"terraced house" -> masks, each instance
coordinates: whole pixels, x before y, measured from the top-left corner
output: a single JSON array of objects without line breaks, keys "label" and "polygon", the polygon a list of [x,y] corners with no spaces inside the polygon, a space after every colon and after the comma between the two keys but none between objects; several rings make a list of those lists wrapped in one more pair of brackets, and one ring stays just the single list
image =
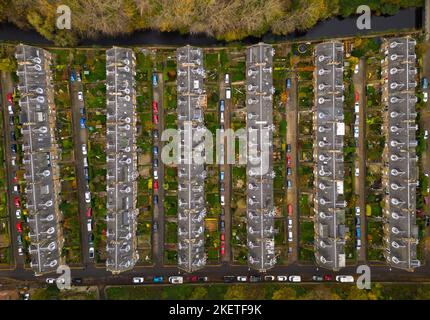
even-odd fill
[{"label": "terraced house", "polygon": [[336,271],[345,266],[345,235],[347,231],[345,224],[345,211],[346,203],[344,199],[344,159],[343,150],[345,129],[343,107],[344,92],[343,77],[343,44],[339,42],[328,42],[319,44],[315,48],[315,63],[314,80],[315,84],[314,129],[315,138],[314,143],[314,174],[315,178],[314,182],[315,238],[314,244],[315,248],[315,258],[317,265],[332,270]]},{"label": "terraced house", "polygon": [[138,175],[137,166],[136,139],[136,115],[135,74],[135,56],[131,49],[115,47],[106,51],[106,81],[107,103],[107,143],[106,147],[107,165],[107,221],[106,266],[107,270],[115,274],[132,269],[138,260],[136,232],[138,210],[136,206],[137,202],[137,180]]},{"label": "terraced house", "polygon": [[384,153],[385,167],[383,171],[383,185],[385,190],[384,205],[383,211],[385,224],[384,228],[385,252],[387,262],[390,266],[411,271],[415,268],[420,266],[420,262],[417,258],[418,230],[416,222],[416,195],[418,183],[418,159],[416,153],[417,142],[416,137],[417,126],[415,122],[417,115],[415,107],[417,100],[415,93],[417,85],[416,79],[417,75],[415,47],[416,41],[408,36],[404,38],[393,38],[385,41],[382,47],[385,57],[382,63],[382,77],[384,81],[382,100],[385,112],[384,119],[384,131],[386,139]]},{"label": "terraced house", "polygon": [[40,48],[23,45],[17,45],[15,54],[18,64],[17,74],[19,78],[18,88],[20,95],[19,104],[21,109],[20,120],[22,125],[23,143],[22,147],[24,155],[23,162],[25,169],[24,177],[26,182],[25,197],[29,214],[28,225],[30,229],[29,235],[30,241],[29,251],[31,258],[30,264],[36,275],[53,272],[62,264],[61,252],[63,244],[62,229],[60,225],[62,215],[59,209],[59,194],[61,187],[59,177],[59,168],[57,162],[59,158],[56,137],[56,110],[54,102],[54,91],[50,66],[53,60],[50,53]]},{"label": "terraced house", "polygon": [[198,147],[203,141],[203,137],[197,138],[197,132],[204,130],[204,109],[207,103],[204,86],[205,71],[203,67],[203,51],[199,48],[187,46],[177,49],[177,106],[179,141],[180,149],[178,161],[178,261],[178,267],[188,272],[192,272],[204,267],[206,263],[206,257],[204,243],[204,219],[206,215],[204,185],[206,174],[204,163],[195,160],[194,155],[204,151]]},{"label": "terraced house", "polygon": [[274,176],[273,165],[273,93],[274,93],[272,68],[273,62],[274,50],[272,46],[262,43],[247,48],[246,61],[246,92],[248,149],[247,164],[247,225],[248,265],[262,272],[271,268],[276,264],[274,241],[274,218],[273,181]]}]

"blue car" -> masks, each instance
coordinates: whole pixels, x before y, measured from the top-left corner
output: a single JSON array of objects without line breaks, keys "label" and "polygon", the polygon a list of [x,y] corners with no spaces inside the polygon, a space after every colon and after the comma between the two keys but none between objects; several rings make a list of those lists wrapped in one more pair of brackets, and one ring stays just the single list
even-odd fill
[{"label": "blue car", "polygon": [[76,79],[75,71],[72,71],[70,77],[70,81],[74,82]]},{"label": "blue car", "polygon": [[80,126],[82,129],[86,127],[85,124],[85,118],[81,118],[80,121]]},{"label": "blue car", "polygon": [[225,105],[224,100],[220,100],[220,112],[224,112],[224,109]]},{"label": "blue car", "polygon": [[361,237],[361,230],[360,226],[357,226],[356,231],[356,237],[359,238]]},{"label": "blue car", "polygon": [[291,80],[289,77],[286,81],[286,85],[287,89],[290,89],[291,87]]},{"label": "blue car", "polygon": [[154,72],[152,75],[152,84],[153,86],[157,86],[158,84],[158,78],[156,73]]},{"label": "blue car", "polygon": [[425,76],[422,80],[422,89],[428,89],[429,85],[429,82],[427,78]]},{"label": "blue car", "polygon": [[158,155],[158,148],[159,147],[155,146],[153,148],[153,155]]},{"label": "blue car", "polygon": [[222,170],[220,173],[220,180],[223,181],[224,181],[224,173]]},{"label": "blue car", "polygon": [[154,276],[153,281],[155,283],[162,283],[163,281],[163,277],[161,276]]}]

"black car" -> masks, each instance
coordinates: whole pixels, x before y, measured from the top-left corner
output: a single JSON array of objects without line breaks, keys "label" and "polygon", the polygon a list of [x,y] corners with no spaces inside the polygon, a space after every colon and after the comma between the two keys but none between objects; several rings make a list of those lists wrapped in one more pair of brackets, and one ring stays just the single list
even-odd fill
[{"label": "black car", "polygon": [[220,222],[220,228],[222,232],[225,231],[225,222],[226,221],[222,220]]},{"label": "black car", "polygon": [[225,212],[224,208],[221,208],[221,216],[222,218],[225,214]]},{"label": "black car", "polygon": [[262,276],[250,276],[250,282],[260,282],[262,278],[260,277]]},{"label": "black car", "polygon": [[16,136],[14,131],[13,130],[10,134],[12,142],[13,141],[17,140],[16,139]]},{"label": "black car", "polygon": [[11,126],[14,126],[14,116],[10,116],[9,118],[9,122]]},{"label": "black car", "polygon": [[89,242],[91,245],[94,241],[94,237],[93,233],[89,233],[88,240],[89,238]]},{"label": "black car", "polygon": [[11,147],[11,149],[13,153],[17,153],[17,145],[16,144],[12,144]]},{"label": "black car", "polygon": [[153,134],[153,138],[158,138],[158,130],[154,129],[152,132]]},{"label": "black car", "polygon": [[287,175],[291,175],[292,173],[292,169],[289,167],[287,167]]},{"label": "black car", "polygon": [[86,180],[89,180],[89,173],[88,168],[85,167],[84,170],[84,175]]},{"label": "black car", "polygon": [[202,276],[198,278],[198,281],[201,282],[207,282],[208,281],[208,277],[204,276]]},{"label": "black car", "polygon": [[236,278],[234,277],[236,276],[224,276],[224,281],[225,283],[229,283],[234,282]]},{"label": "black car", "polygon": [[287,153],[290,153],[291,151],[291,144],[287,144]]},{"label": "black car", "polygon": [[154,195],[153,198],[153,202],[154,204],[158,204],[158,195]]},{"label": "black car", "polygon": [[72,281],[73,284],[82,284],[82,278],[73,278]]},{"label": "black car", "polygon": [[156,222],[153,222],[152,228],[154,232],[158,230],[158,222],[154,221]]},{"label": "black car", "polygon": [[153,162],[153,167],[158,167],[158,159],[154,159]]}]

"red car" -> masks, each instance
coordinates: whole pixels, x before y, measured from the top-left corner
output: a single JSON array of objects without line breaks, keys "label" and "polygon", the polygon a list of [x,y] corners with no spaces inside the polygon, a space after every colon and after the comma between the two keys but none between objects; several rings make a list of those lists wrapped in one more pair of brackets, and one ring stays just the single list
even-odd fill
[{"label": "red car", "polygon": [[220,239],[221,241],[225,241],[225,235],[223,232],[220,237]]},{"label": "red car", "polygon": [[191,282],[198,282],[198,276],[193,275],[195,276],[191,276],[187,279]]},{"label": "red car", "polygon": [[154,113],[158,113],[158,105],[156,101],[153,101],[152,105],[153,107],[153,111]]},{"label": "red car", "polygon": [[12,104],[13,102],[13,98],[12,93],[8,93],[7,96],[7,101]]},{"label": "red car", "polygon": [[86,215],[89,219],[92,215],[92,208],[90,207],[91,208],[87,208],[86,213]]},{"label": "red car", "polygon": [[17,208],[21,207],[20,206],[20,201],[19,197],[15,197],[14,199],[14,203]]},{"label": "red car", "polygon": [[155,114],[153,116],[153,122],[154,124],[158,124],[158,116],[159,115]]},{"label": "red car", "polygon": [[220,251],[221,255],[224,255],[225,253],[225,242],[223,241],[222,240],[221,245]]},{"label": "red car", "polygon": [[16,228],[18,232],[18,233],[22,233],[22,222],[18,222],[17,224],[16,222]]},{"label": "red car", "polygon": [[15,176],[12,178],[12,182],[14,183],[18,183],[18,179],[17,176]]},{"label": "red car", "polygon": [[356,90],[355,95],[355,102],[358,102],[359,100],[359,94]]},{"label": "red car", "polygon": [[287,166],[291,166],[291,156],[289,155],[288,154],[286,158],[287,162]]},{"label": "red car", "polygon": [[333,279],[332,275],[324,275],[323,279],[325,280],[323,281],[332,281]]},{"label": "red car", "polygon": [[156,179],[153,183],[153,187],[154,191],[158,191],[158,186],[159,188],[158,182]]}]

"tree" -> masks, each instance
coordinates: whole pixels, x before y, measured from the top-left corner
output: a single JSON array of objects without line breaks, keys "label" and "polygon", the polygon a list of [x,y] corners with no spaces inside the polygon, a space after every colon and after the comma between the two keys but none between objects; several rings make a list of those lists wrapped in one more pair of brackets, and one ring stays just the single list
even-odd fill
[{"label": "tree", "polygon": [[273,292],[272,299],[275,300],[295,300],[297,297],[296,291],[293,288],[289,287],[283,287]]},{"label": "tree", "polygon": [[208,295],[208,291],[206,287],[200,287],[201,286],[194,288],[194,289],[190,297],[190,300],[201,300],[206,299]]}]

